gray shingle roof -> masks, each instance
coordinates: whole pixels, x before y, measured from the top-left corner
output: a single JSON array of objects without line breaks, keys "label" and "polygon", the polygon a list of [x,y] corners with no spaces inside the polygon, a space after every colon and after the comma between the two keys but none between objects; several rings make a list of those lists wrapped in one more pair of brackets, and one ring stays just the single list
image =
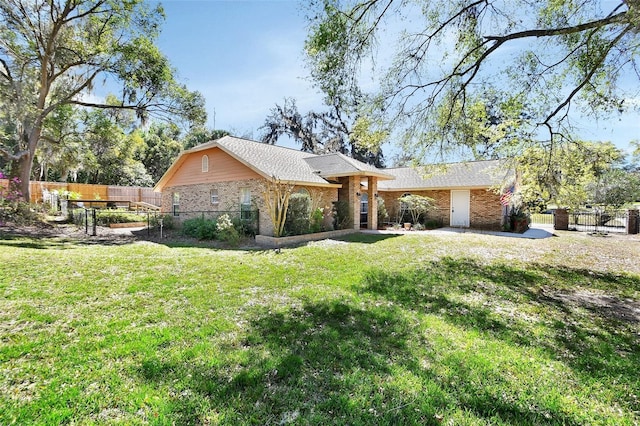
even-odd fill
[{"label": "gray shingle roof", "polygon": [[431,171],[418,168],[401,168],[379,169],[339,153],[317,155],[289,148],[282,147],[230,136],[226,136],[219,139],[202,144],[183,152],[156,185],[156,190],[160,190],[176,171],[187,155],[214,147],[218,147],[266,178],[274,178],[293,183],[325,186],[332,184],[326,180],[341,176],[375,176],[379,178],[378,189],[382,191],[432,189],[467,188],[477,188],[497,186],[509,181],[513,181],[513,171],[507,167],[505,161],[498,160],[457,163],[434,167]]},{"label": "gray shingle roof", "polygon": [[186,152],[195,152],[218,146],[264,176],[286,181],[325,184],[329,183],[323,178],[354,175],[373,175],[385,179],[392,179],[392,176],[379,169],[339,153],[319,155],[292,149],[229,136],[199,145]]},{"label": "gray shingle roof", "polygon": [[226,136],[213,142],[259,172],[266,177],[274,177],[282,181],[301,182],[323,184],[327,183],[324,179],[314,172],[314,170],[304,159],[312,154],[293,149],[227,136]]},{"label": "gray shingle roof", "polygon": [[367,164],[346,156],[340,153],[332,153],[332,154],[308,156],[305,160],[319,175],[325,178],[329,178],[341,176],[358,175],[377,176],[382,179],[393,179],[393,176],[389,175],[386,171]]},{"label": "gray shingle roof", "polygon": [[489,160],[487,161],[479,161],[447,164],[430,167],[421,167],[417,168],[409,167],[384,169],[387,173],[393,175],[395,179],[379,183],[378,189],[383,191],[429,189],[472,188],[480,188],[498,186],[513,180],[514,176],[513,170],[509,168],[504,160]]}]

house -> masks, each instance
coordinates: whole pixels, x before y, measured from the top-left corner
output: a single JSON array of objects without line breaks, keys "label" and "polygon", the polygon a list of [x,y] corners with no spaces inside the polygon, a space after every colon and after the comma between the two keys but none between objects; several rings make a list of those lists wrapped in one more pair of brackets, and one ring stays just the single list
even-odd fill
[{"label": "house", "polygon": [[399,205],[398,198],[407,193],[430,196],[436,200],[439,209],[435,212],[444,225],[486,228],[499,228],[503,219],[503,207],[500,202],[500,195],[496,191],[510,175],[500,160],[450,164],[426,175],[416,168],[401,168],[379,169],[338,153],[319,155],[234,137],[227,136],[183,151],[153,189],[162,193],[162,211],[174,215],[179,221],[207,212],[257,209],[259,213],[259,234],[273,235],[273,227],[263,197],[263,188],[266,181],[278,180],[294,186],[294,191],[305,191],[315,199],[315,203],[328,215],[335,201],[346,201],[352,216],[352,227],[358,228],[378,229],[378,202],[368,202],[381,197],[388,209],[395,214]]}]

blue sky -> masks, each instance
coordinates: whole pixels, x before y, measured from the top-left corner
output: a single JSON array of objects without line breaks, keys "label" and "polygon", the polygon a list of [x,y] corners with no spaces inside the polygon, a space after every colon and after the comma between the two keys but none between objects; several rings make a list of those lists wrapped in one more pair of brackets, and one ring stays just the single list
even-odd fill
[{"label": "blue sky", "polygon": [[[272,107],[277,103],[282,104],[285,97],[294,97],[301,112],[323,109],[322,95],[313,88],[304,66],[303,45],[308,31],[301,0],[239,0],[233,1],[211,0],[166,0],[161,2],[167,16],[158,45],[178,70],[179,78],[192,90],[198,90],[205,96],[210,126],[219,129],[227,130],[236,135],[259,139],[262,133],[259,129]],[[640,115],[636,112],[598,122],[585,121],[579,136],[586,140],[610,140],[623,149],[627,149],[630,140],[640,139]],[[383,149],[387,158],[391,157],[394,148],[387,146]]]},{"label": "blue sky", "polygon": [[306,24],[300,4],[296,1],[216,1],[162,1],[167,17],[158,45],[178,70],[180,79],[192,90],[198,90],[205,96],[209,120],[209,126],[213,128],[215,111],[215,127],[257,139],[261,134],[259,128],[276,103],[282,104],[285,97],[295,97],[300,111],[322,107],[322,97],[306,78],[303,56],[303,46],[306,35]]}]

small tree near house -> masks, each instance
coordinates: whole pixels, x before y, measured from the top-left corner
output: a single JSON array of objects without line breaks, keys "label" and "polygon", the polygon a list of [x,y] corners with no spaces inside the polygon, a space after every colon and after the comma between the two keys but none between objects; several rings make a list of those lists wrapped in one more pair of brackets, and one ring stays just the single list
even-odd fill
[{"label": "small tree near house", "polygon": [[289,200],[294,188],[294,185],[280,180],[274,177],[270,180],[265,180],[262,186],[262,192],[266,208],[270,217],[274,228],[273,233],[275,237],[279,237],[283,235],[284,227],[287,215]]},{"label": "small tree near house", "polygon": [[429,197],[418,195],[408,194],[410,195],[405,195],[399,198],[399,200],[403,209],[409,212],[412,218],[412,224],[418,224],[420,216],[424,215],[435,208],[435,200]]}]

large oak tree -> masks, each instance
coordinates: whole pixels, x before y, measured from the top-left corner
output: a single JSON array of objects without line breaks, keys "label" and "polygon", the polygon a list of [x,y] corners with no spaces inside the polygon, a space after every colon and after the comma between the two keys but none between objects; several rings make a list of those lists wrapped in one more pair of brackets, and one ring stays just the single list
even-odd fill
[{"label": "large oak tree", "polygon": [[[36,150],[47,133],[43,131],[48,117],[66,105],[94,108],[124,109],[133,110],[141,120],[151,116],[166,118],[181,117],[196,123],[203,123],[205,119],[202,96],[196,92],[191,92],[174,80],[174,71],[167,59],[154,44],[164,17],[161,6],[153,7],[141,0],[0,0],[0,130],[0,152],[11,165],[10,175],[22,180],[21,189],[25,199],[29,199],[29,180]],[[106,104],[91,95],[94,88],[106,82],[109,88],[118,87],[118,104]]]},{"label": "large oak tree", "polygon": [[[536,140],[548,153],[574,133],[574,115],[615,113],[634,106],[630,100],[638,95],[638,54],[640,50],[640,0],[431,0],[320,0],[311,2],[309,17],[311,24],[306,46],[312,78],[331,101],[353,108],[355,96],[362,91],[363,77],[372,76],[380,88],[366,107],[371,111],[377,111],[397,129],[404,130],[404,137],[415,147],[445,149],[465,138],[445,140],[447,135],[459,134],[466,129],[455,129],[458,125],[468,126],[477,114],[478,98],[489,90],[505,105],[521,105],[524,110],[517,118],[524,141]],[[622,79],[631,79],[634,84],[621,84]],[[512,144],[515,137],[508,137],[507,143]]]}]

